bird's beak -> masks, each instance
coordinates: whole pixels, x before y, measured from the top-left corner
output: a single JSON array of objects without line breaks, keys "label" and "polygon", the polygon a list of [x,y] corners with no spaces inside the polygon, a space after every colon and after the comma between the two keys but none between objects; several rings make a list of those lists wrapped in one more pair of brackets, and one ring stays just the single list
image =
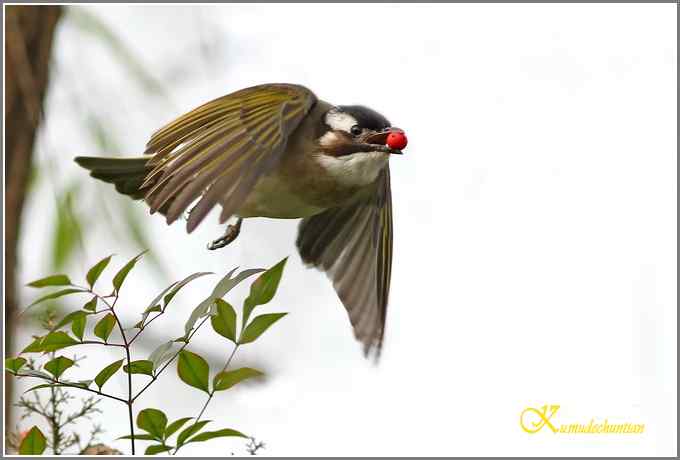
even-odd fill
[{"label": "bird's beak", "polygon": [[369,133],[363,141],[364,143],[377,145],[381,146],[381,150],[383,150],[387,153],[394,154],[403,154],[402,150],[392,149],[386,146],[387,138],[390,133],[397,132],[403,132],[403,130],[394,127],[390,127],[380,132]]}]

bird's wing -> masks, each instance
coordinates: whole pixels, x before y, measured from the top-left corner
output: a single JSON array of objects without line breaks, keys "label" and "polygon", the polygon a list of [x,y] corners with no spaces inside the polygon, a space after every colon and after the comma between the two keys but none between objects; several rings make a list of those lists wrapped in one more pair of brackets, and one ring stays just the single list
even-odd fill
[{"label": "bird's wing", "polygon": [[297,246],[303,261],[326,272],[331,279],[338,295],[347,310],[357,339],[363,343],[366,355],[373,349],[379,354],[383,340],[391,274],[393,234],[389,167],[383,170],[375,184],[377,190],[365,199],[349,206],[334,208],[317,215],[302,220],[298,231]]},{"label": "bird's wing", "polygon": [[190,213],[186,228],[190,233],[219,201],[223,207],[220,221],[224,222],[239,208],[259,178],[268,172],[276,165],[285,149],[288,138],[316,102],[315,94],[302,86],[283,84],[269,84],[247,88],[211,101],[180,117],[154,133],[147,145],[146,153],[154,155],[148,164],[153,167],[144,181],[145,199],[153,212],[164,209],[168,223],[175,221],[196,199],[201,198]]}]

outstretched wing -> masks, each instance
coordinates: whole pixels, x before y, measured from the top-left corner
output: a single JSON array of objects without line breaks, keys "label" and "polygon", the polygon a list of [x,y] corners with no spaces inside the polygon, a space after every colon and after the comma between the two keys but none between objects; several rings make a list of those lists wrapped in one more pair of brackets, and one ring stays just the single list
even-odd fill
[{"label": "outstretched wing", "polygon": [[325,271],[332,280],[337,293],[347,310],[357,339],[363,343],[366,355],[374,348],[379,356],[384,334],[391,274],[393,234],[389,167],[383,170],[375,184],[375,192],[363,200],[349,206],[331,209],[301,221],[297,241],[297,247],[304,262]]},{"label": "outstretched wing", "polygon": [[175,221],[196,199],[201,198],[191,210],[186,229],[191,233],[217,202],[224,206],[219,221],[224,222],[235,212],[247,197],[260,176],[267,173],[276,165],[285,149],[289,135],[295,130],[316,101],[315,94],[302,86],[286,84],[267,84],[244,89],[209,102],[180,117],[153,134],[144,153],[154,155],[148,164],[152,169],[147,175],[142,186],[152,213],[164,209],[168,223]]}]

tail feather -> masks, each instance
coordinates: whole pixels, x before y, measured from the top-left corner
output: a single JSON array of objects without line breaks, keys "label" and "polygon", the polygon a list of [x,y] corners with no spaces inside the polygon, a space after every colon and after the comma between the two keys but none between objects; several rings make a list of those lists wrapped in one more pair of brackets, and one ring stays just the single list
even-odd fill
[{"label": "tail feather", "polygon": [[75,160],[80,166],[90,171],[90,175],[94,178],[113,184],[118,192],[129,196],[134,199],[143,199],[145,194],[141,187],[145,177],[152,169],[147,163],[151,156],[144,157],[128,158],[85,157],[76,157]]}]

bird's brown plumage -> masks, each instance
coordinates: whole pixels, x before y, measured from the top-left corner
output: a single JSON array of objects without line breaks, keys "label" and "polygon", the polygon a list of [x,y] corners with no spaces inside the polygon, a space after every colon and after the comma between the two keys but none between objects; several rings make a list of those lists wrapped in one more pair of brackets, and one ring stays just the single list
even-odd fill
[{"label": "bird's brown plumage", "polygon": [[146,154],[154,155],[150,163],[154,168],[147,177],[144,186],[150,186],[144,197],[154,213],[172,199],[166,217],[168,223],[172,223],[198,199],[189,216],[187,230],[192,232],[217,203],[222,204],[221,223],[232,216],[246,199],[258,179],[275,167],[286,147],[288,138],[304,118],[316,101],[315,95],[303,86],[284,84],[271,84],[248,88],[214,100],[195,109],[156,132],[147,144]]},{"label": "bird's brown plumage", "polygon": [[154,212],[162,212],[170,225],[196,202],[189,212],[187,229],[190,233],[216,204],[223,206],[219,221],[224,222],[253,200],[252,192],[262,179],[283,178],[292,194],[311,202],[314,212],[293,217],[305,217],[300,223],[297,246],[304,262],[326,272],[348,312],[357,339],[363,343],[365,352],[382,349],[391,273],[393,230],[389,167],[385,166],[373,183],[363,187],[345,187],[324,172],[315,159],[322,151],[309,152],[318,147],[316,141],[323,129],[323,115],[332,105],[320,100],[308,89],[298,85],[269,84],[248,88],[211,101],[178,118],[153,134],[147,145],[145,157],[133,159],[79,157],[75,161],[91,171],[92,176],[115,184],[118,190],[137,199],[143,198]]}]

